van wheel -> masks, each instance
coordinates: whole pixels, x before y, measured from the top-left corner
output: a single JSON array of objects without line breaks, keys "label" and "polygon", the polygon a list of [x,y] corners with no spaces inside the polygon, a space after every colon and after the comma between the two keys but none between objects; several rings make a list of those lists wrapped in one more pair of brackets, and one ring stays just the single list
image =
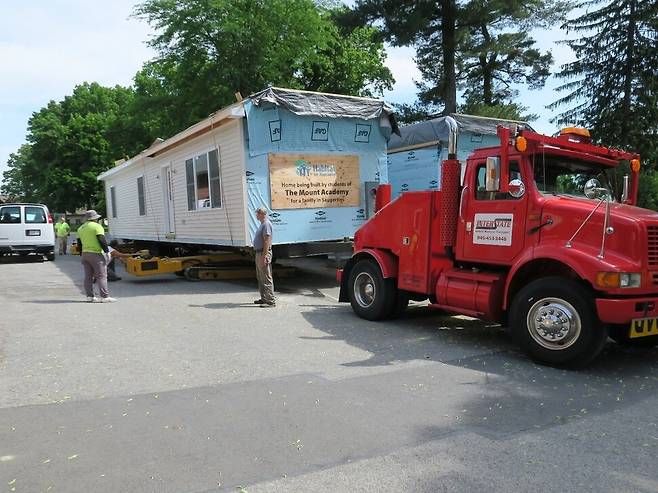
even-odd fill
[{"label": "van wheel", "polygon": [[574,281],[556,277],[548,277],[531,282],[519,292],[512,303],[509,317],[513,336],[522,349],[535,361],[556,367],[571,367],[584,366],[599,354],[607,339],[607,331],[597,318],[588,291]]},{"label": "van wheel", "polygon": [[46,259],[49,261],[53,261],[55,260],[55,256],[54,252],[53,252],[46,254]]},{"label": "van wheel", "polygon": [[396,297],[396,288],[394,279],[384,279],[378,265],[373,260],[361,260],[350,271],[348,287],[350,303],[356,314],[362,318],[375,321],[387,318],[392,312],[395,307]]}]

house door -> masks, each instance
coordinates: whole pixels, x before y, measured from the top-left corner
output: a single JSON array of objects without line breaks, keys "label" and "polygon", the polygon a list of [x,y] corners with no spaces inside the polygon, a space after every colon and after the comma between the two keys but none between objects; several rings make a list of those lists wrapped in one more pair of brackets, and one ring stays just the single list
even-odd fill
[{"label": "house door", "polygon": [[163,196],[164,203],[163,205],[165,225],[165,233],[174,234],[175,230],[174,202],[173,197],[173,177],[171,164],[162,168],[161,173],[162,178]]}]

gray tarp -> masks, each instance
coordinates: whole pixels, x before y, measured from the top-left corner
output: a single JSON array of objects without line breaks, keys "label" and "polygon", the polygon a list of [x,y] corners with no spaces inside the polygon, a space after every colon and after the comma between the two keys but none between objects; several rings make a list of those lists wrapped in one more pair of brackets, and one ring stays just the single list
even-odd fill
[{"label": "gray tarp", "polygon": [[365,120],[377,119],[383,116],[387,116],[393,132],[398,132],[398,127],[393,114],[394,110],[381,100],[374,99],[313,92],[270,87],[248,97],[256,107],[264,103],[269,103],[280,106],[297,115],[306,116],[317,116],[329,118],[357,118]]},{"label": "gray tarp", "polygon": [[[388,150],[404,147],[419,145],[424,143],[440,141],[445,142],[448,140],[449,128],[445,120],[445,116],[433,119],[400,127],[399,135],[392,135],[388,143]],[[459,128],[459,132],[469,132],[475,134],[496,135],[496,129],[497,125],[509,126],[515,124],[519,125],[521,129],[533,129],[525,122],[520,122],[509,120],[497,119],[458,114],[451,115],[456,121]]]}]

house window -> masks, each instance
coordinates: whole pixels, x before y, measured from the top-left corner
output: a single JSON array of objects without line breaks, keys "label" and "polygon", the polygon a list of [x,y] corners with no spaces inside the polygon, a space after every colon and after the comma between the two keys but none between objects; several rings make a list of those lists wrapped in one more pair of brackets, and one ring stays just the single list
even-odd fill
[{"label": "house window", "polygon": [[111,187],[110,188],[110,193],[111,209],[112,217],[115,218],[117,217],[116,200],[116,196],[115,187],[113,186]]},{"label": "house window", "polygon": [[144,180],[143,176],[137,178],[138,200],[139,211],[139,215],[142,216],[146,215],[145,206],[144,184]]},{"label": "house window", "polygon": [[220,179],[218,150],[216,149],[196,156],[185,161],[187,198],[188,210],[196,210],[208,208],[217,208],[221,207],[221,186]]}]

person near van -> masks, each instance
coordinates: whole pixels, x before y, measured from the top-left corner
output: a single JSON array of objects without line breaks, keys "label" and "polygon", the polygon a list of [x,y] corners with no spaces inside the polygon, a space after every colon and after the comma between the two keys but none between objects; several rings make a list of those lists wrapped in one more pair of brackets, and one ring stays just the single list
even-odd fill
[{"label": "person near van", "polygon": [[263,207],[256,209],[255,213],[258,220],[261,224],[254,236],[253,245],[255,253],[255,257],[256,269],[260,298],[253,302],[264,308],[275,306],[274,287],[272,273],[272,246],[273,230],[271,222],[267,218],[267,212]]},{"label": "person near van", "polygon": [[109,296],[107,281],[107,266],[105,254],[109,253],[109,248],[105,236],[103,227],[97,221],[101,216],[94,210],[89,210],[85,212],[85,223],[81,225],[77,232],[78,236],[78,242],[81,254],[81,260],[84,270],[84,287],[88,302],[92,302],[99,301],[94,295],[93,286],[93,280],[96,279],[100,293],[100,302],[114,302],[118,300]]},{"label": "person near van", "polygon": [[67,250],[68,238],[70,234],[70,227],[66,220],[65,216],[63,215],[59,218],[59,222],[55,224],[55,232],[57,240],[58,245],[59,255],[67,255]]}]

